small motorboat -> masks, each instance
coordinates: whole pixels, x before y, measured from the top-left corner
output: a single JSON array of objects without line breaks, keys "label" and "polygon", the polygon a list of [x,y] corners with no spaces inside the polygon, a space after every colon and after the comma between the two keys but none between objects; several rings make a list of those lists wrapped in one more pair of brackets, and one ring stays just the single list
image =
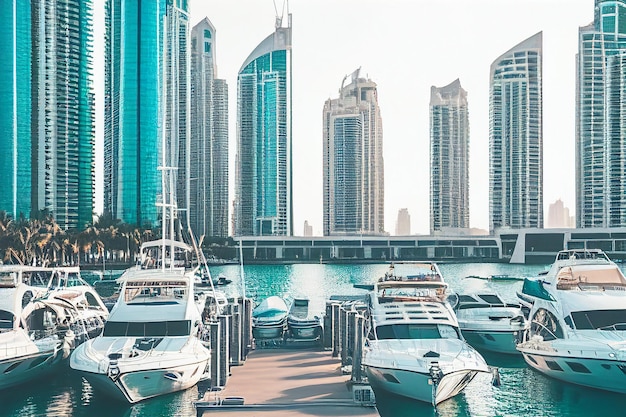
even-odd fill
[{"label": "small motorboat", "polygon": [[254,339],[258,340],[271,339],[277,339],[282,338],[287,327],[287,318],[289,309],[284,299],[278,296],[270,296],[262,301],[252,312],[252,331]]},{"label": "small motorboat", "polygon": [[476,349],[508,354],[520,354],[516,348],[517,342],[520,340],[526,324],[526,320],[522,308],[519,304],[506,303],[498,293],[488,288],[483,288],[474,291],[452,294],[448,298],[454,308],[461,331],[466,341]]},{"label": "small motorboat", "polygon": [[289,340],[298,341],[317,341],[321,340],[323,334],[321,317],[312,313],[309,308],[309,298],[305,297],[295,297],[290,307],[287,320],[288,336]]}]

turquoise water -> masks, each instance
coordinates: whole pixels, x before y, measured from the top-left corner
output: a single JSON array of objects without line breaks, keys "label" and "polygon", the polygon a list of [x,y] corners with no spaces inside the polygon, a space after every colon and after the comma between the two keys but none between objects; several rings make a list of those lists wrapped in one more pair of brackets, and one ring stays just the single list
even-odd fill
[{"label": "turquoise water", "polygon": [[[396,398],[377,398],[379,412],[382,417],[433,416],[451,417],[506,416],[516,417],[545,416],[577,417],[626,415],[626,396],[598,391],[562,383],[545,377],[529,369],[521,358],[484,354],[485,358],[490,365],[499,367],[502,385],[494,388],[488,375],[478,375],[461,394],[439,405],[436,411],[429,405]],[[56,374],[11,390],[0,392],[0,417],[65,416],[69,417],[174,416],[192,417],[196,415],[193,403],[199,396],[199,388],[195,387],[186,391],[150,400],[131,406],[113,402],[93,390],[89,384],[67,368],[61,368]],[[363,290],[354,289],[353,285],[370,283],[387,271],[387,265],[339,265],[302,264],[298,265],[249,265],[244,268],[246,296],[258,301],[270,295],[292,296],[307,295],[311,300],[311,308],[322,313],[325,308],[325,302],[332,295],[362,294]],[[461,290],[470,281],[462,279],[469,275],[484,276],[502,274],[517,276],[530,276],[547,269],[547,265],[467,264],[439,264],[443,275],[452,290]],[[233,282],[222,288],[229,296],[240,296],[243,287],[238,264],[210,268],[214,276],[222,273]],[[505,298],[514,301],[516,291],[521,288],[521,281],[504,281],[492,283]],[[86,279],[94,278],[84,273]],[[487,285],[483,280],[477,285]]]}]

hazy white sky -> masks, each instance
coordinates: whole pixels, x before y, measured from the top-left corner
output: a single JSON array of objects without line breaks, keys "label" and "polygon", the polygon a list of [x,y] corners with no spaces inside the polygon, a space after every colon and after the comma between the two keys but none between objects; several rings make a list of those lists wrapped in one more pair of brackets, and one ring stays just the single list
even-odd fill
[{"label": "hazy white sky", "polygon": [[[549,205],[560,198],[573,214],[575,199],[574,157],[575,65],[579,28],[593,21],[594,0],[292,0],[288,6],[293,18],[293,135],[294,234],[302,236],[305,219],[311,224],[315,235],[322,235],[322,112],[325,99],[336,98],[343,77],[361,66],[361,73],[377,83],[382,116],[385,169],[385,229],[393,235],[399,208],[409,208],[412,233],[425,234],[429,233],[429,103],[431,86],[443,87],[458,78],[468,94],[470,122],[470,226],[488,229],[488,102],[490,65],[499,56],[528,37],[543,30],[544,216]],[[227,80],[229,88],[231,167],[234,167],[237,73],[245,59],[264,38],[273,32],[276,12],[273,0],[191,0],[191,26],[207,16],[215,27],[218,76]],[[100,12],[104,0],[96,0],[96,67],[102,59]],[[101,212],[101,151],[97,151],[97,193],[96,212]],[[102,142],[101,105],[98,111],[97,144]],[[231,196],[234,197],[234,172],[231,168]],[[280,15],[284,0],[275,0]],[[96,91],[103,91],[97,77]]]}]

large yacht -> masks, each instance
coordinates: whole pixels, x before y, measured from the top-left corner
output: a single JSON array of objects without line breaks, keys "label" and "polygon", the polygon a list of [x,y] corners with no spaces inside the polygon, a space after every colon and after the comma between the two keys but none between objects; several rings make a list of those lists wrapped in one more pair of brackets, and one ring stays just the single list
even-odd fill
[{"label": "large yacht", "polygon": [[399,274],[395,271],[400,265],[391,265],[389,271],[373,285],[368,297],[366,313],[369,317],[367,327],[368,334],[362,362],[365,368],[369,382],[377,397],[386,392],[435,405],[458,394],[468,385],[478,372],[489,372],[489,368],[481,355],[463,340],[454,312],[446,300],[446,285],[436,263],[411,263],[410,268],[411,274]]},{"label": "large yacht", "polygon": [[49,303],[42,297],[46,294],[44,289],[26,284],[32,278],[47,282],[52,269],[18,265],[0,266],[0,390],[14,387],[16,385],[41,377],[50,372],[67,356],[74,342],[73,334],[67,325],[68,318],[67,313],[68,309],[53,303]]},{"label": "large yacht", "polygon": [[548,273],[533,280],[525,280],[521,296],[530,305],[529,324],[524,340],[517,347],[530,367],[553,378],[576,384],[614,392],[625,393],[624,375],[626,371],[626,279],[619,267],[600,250],[581,250],[560,251]]},{"label": "large yacht", "polygon": [[135,271],[124,281],[119,298],[113,309],[101,335],[79,346],[70,357],[70,367],[80,372],[92,385],[130,403],[134,403],[149,398],[186,389],[195,385],[205,373],[210,355],[209,351],[198,337],[202,334],[200,310],[194,300],[193,283],[183,272],[175,270],[148,270]]}]

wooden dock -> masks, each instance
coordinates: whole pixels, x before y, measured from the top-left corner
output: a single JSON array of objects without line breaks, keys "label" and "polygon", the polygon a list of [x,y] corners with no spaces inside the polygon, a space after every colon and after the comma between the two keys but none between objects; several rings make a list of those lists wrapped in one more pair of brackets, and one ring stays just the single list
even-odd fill
[{"label": "wooden dock", "polygon": [[353,388],[350,376],[343,373],[340,360],[333,357],[330,351],[318,349],[292,349],[281,348],[253,350],[249,353],[244,366],[234,366],[230,368],[231,374],[225,387],[218,391],[207,391],[202,400],[195,403],[198,417],[208,417],[212,414],[230,412],[239,416],[256,416],[263,415],[281,417],[309,416],[380,416],[372,402],[367,406],[354,401]]}]

